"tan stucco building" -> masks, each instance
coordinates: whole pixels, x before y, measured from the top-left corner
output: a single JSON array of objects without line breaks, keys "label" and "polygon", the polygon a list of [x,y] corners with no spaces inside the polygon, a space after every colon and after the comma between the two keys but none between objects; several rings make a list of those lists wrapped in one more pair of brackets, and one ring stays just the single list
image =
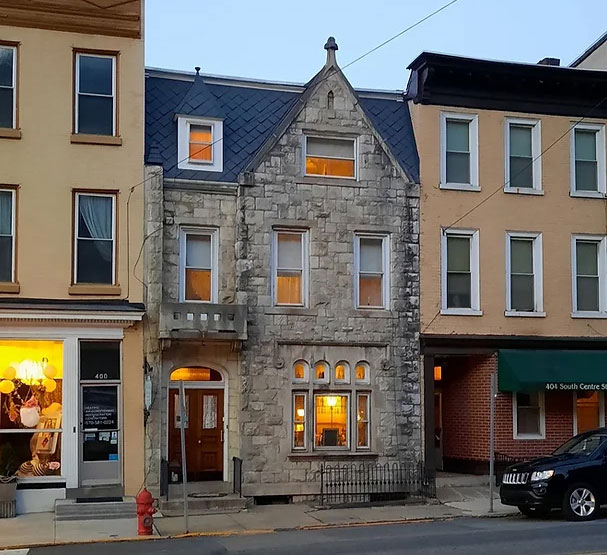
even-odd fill
[{"label": "tan stucco building", "polygon": [[604,399],[607,321],[605,266],[606,224],[605,207],[606,159],[605,132],[607,75],[603,72],[557,67],[558,61],[549,58],[537,64],[518,64],[423,53],[410,66],[412,72],[408,93],[421,166],[420,245],[421,334],[424,362],[426,458],[442,469],[487,471],[491,373],[497,373],[499,385],[496,413],[496,450],[504,459],[546,454],[576,432],[605,424]]},{"label": "tan stucco building", "polygon": [[143,204],[143,1],[90,3],[79,0],[55,0],[35,3],[18,0],[3,6],[0,33],[0,458],[11,460],[18,477],[17,512],[52,510],[55,499],[96,495],[135,495],[143,482],[144,423],[142,321],[143,317],[141,263]]}]

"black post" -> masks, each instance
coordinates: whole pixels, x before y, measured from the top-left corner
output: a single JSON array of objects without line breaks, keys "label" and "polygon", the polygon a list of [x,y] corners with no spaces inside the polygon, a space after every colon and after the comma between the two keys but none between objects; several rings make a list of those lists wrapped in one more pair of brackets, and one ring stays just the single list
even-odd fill
[{"label": "black post", "polygon": [[434,357],[426,355],[424,357],[424,440],[424,452],[425,474],[429,477],[434,477],[436,470],[435,450],[434,439],[435,432],[434,411]]}]

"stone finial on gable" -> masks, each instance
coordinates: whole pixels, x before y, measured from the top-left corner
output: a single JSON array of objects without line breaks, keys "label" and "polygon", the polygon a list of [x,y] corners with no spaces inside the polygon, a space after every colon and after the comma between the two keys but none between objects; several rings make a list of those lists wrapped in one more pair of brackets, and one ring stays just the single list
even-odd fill
[{"label": "stone finial on gable", "polygon": [[324,67],[337,66],[336,57],[336,51],[338,50],[338,46],[336,42],[334,37],[330,36],[327,40],[326,45],[325,43],[324,48],[327,52],[327,58],[326,63]]}]

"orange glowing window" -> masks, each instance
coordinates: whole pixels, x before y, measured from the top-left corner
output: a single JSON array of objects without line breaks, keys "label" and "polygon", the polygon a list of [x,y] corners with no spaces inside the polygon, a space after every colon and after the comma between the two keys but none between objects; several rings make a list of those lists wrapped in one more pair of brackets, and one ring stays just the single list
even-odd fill
[{"label": "orange glowing window", "polygon": [[335,177],[342,177],[351,178],[355,177],[355,143],[354,139],[340,139],[313,137],[306,137],[306,165],[305,172],[309,175],[317,175]]},{"label": "orange glowing window", "polygon": [[304,232],[276,232],[276,304],[283,305],[304,305],[304,299],[303,294],[304,288],[304,258],[303,254],[304,250]]},{"label": "orange glowing window", "polygon": [[185,256],[184,279],[184,300],[202,301],[211,302],[212,298],[213,276],[212,259],[213,243],[213,238],[211,233],[204,234],[190,233],[185,233]]},{"label": "orange glowing window", "polygon": [[323,395],[314,396],[315,412],[315,447],[343,448],[348,447],[349,442],[348,433],[349,410],[348,409],[348,395]]},{"label": "orange glowing window", "polygon": [[306,407],[305,398],[305,394],[295,394],[294,397],[293,434],[293,448],[298,449],[305,448]]},{"label": "orange glowing window", "polygon": [[348,363],[345,361],[339,361],[335,367],[335,381],[338,383],[348,383],[349,381],[350,368]]},{"label": "orange glowing window", "polygon": [[189,130],[189,155],[190,161],[205,163],[213,163],[212,148],[213,141],[212,134],[212,127],[209,125],[195,125],[191,124]]},{"label": "orange glowing window", "polygon": [[308,377],[308,363],[303,360],[299,360],[294,363],[293,369],[293,380],[299,382],[307,381]]}]

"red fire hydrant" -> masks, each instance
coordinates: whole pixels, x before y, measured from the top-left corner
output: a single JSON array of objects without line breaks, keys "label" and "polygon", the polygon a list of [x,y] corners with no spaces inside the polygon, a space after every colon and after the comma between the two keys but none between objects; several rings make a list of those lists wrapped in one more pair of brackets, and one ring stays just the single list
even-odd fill
[{"label": "red fire hydrant", "polygon": [[155,511],[154,506],[154,500],[150,492],[144,488],[138,494],[136,498],[138,521],[138,535],[153,535],[153,514]]}]

